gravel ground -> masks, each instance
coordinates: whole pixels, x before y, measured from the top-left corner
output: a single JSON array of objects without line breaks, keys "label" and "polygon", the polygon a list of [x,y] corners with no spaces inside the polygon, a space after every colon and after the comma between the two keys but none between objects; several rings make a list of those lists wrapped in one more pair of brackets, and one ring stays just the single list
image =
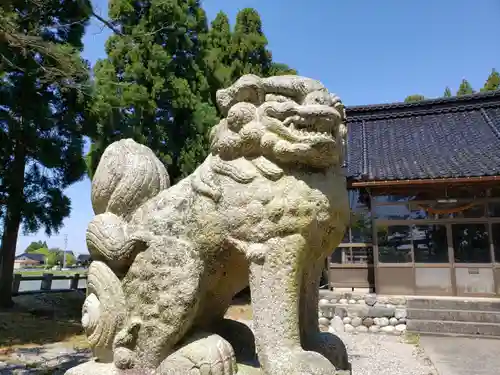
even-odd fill
[{"label": "gravel ground", "polygon": [[[343,340],[347,348],[349,359],[352,365],[352,375],[438,375],[437,371],[423,351],[418,345],[407,343],[403,336],[397,336],[381,334],[353,334],[341,333],[337,335]],[[252,322],[248,320],[239,319],[239,321],[252,327]]]},{"label": "gravel ground", "polygon": [[364,334],[350,335],[344,334],[338,336],[343,340],[346,345],[352,366],[352,375],[437,375],[435,368],[419,347],[413,344],[405,343],[402,337],[378,334]]}]

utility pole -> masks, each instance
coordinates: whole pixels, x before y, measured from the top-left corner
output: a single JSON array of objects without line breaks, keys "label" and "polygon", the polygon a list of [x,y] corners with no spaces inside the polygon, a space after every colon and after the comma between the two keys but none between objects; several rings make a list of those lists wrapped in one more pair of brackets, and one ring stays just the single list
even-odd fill
[{"label": "utility pole", "polygon": [[64,247],[63,264],[63,268],[66,268],[66,258],[67,246],[68,238],[67,234],[64,234]]}]

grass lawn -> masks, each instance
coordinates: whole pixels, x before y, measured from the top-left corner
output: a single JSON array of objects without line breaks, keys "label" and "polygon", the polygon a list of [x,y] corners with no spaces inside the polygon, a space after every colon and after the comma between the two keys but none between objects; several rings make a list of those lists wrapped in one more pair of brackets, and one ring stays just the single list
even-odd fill
[{"label": "grass lawn", "polygon": [[55,275],[73,276],[73,275],[77,273],[83,276],[87,274],[87,270],[54,270],[38,269],[34,269],[32,270],[16,270],[15,269],[14,274],[18,273],[24,276],[41,276],[45,273],[49,273]]},{"label": "grass lawn", "polygon": [[88,344],[81,325],[81,309],[85,296],[78,292],[58,293],[18,296],[14,297],[15,307],[9,310],[0,310],[0,361],[16,348],[31,348],[52,343],[63,343],[73,348],[87,348]]}]

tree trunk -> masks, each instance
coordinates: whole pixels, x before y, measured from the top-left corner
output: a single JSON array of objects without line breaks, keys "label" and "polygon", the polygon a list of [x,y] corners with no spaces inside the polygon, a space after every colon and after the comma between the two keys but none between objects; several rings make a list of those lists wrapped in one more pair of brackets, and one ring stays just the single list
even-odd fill
[{"label": "tree trunk", "polygon": [[14,158],[10,170],[6,171],[9,175],[8,179],[10,183],[7,187],[8,196],[6,202],[6,211],[3,226],[3,231],[0,255],[0,307],[8,308],[13,306],[12,295],[12,288],[14,264],[18,234],[22,217],[22,210],[24,194],[25,153],[25,149],[21,139],[16,142],[14,153]]}]

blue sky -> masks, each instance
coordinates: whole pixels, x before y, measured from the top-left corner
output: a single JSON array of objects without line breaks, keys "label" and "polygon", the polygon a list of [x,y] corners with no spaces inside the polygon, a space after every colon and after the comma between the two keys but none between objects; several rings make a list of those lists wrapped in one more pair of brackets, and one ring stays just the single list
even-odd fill
[{"label": "blue sky", "polygon": [[[500,51],[498,47],[500,4],[499,0],[426,0],[412,1],[390,0],[367,1],[355,0],[287,0],[206,0],[202,3],[211,21],[220,10],[227,13],[233,23],[238,10],[247,7],[256,8],[260,14],[274,59],[288,64],[298,70],[299,74],[321,80],[331,91],[340,95],[346,105],[367,104],[402,101],[407,95],[419,93],[428,97],[441,96],[447,85],[455,93],[462,78],[467,78],[476,90],[481,87],[492,68],[500,69]],[[63,235],[68,233],[68,248],[79,253],[86,253],[85,230],[93,215],[90,200],[90,181],[87,179],[70,187],[67,192],[72,201],[72,212],[60,234],[47,238],[42,232],[19,238],[17,253],[21,253],[32,240],[47,240],[50,247],[64,247]],[[86,33],[84,56],[94,64],[97,59],[105,57],[104,44],[110,32],[94,21]],[[93,0],[99,14],[106,16],[107,0]]]}]

